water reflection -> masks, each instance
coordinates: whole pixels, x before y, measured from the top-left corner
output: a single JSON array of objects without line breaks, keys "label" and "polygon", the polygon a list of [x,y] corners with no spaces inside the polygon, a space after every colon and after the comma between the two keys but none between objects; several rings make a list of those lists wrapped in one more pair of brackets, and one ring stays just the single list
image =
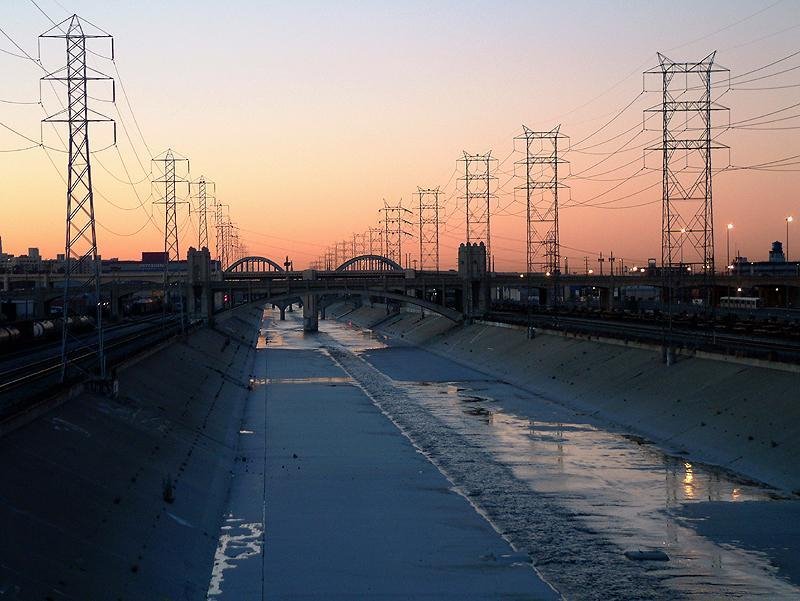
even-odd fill
[{"label": "water reflection", "polygon": [[[770,499],[770,491],[709,466],[666,455],[657,448],[636,437],[627,438],[589,424],[569,420],[575,413],[500,382],[471,387],[468,382],[435,383],[396,382],[446,423],[511,467],[517,477],[527,482],[532,489],[560,499],[595,531],[600,532],[623,549],[664,549],[671,561],[649,569],[689,596],[739,596],[744,589],[750,597],[792,598],[798,591],[774,577],[774,571],[765,557],[757,553],[723,548],[705,539],[683,524],[672,510],[685,503],[709,500],[744,501]],[[492,420],[479,419],[485,413],[491,413]]]},{"label": "water reflection", "polygon": [[[445,382],[394,381],[413,402],[422,406],[468,441],[511,469],[515,476],[534,490],[566,506],[586,527],[586,531],[623,549],[661,549],[667,553],[671,561],[642,566],[681,596],[706,599],[733,598],[798,599],[800,594],[797,588],[777,577],[775,569],[764,554],[731,546],[720,546],[694,532],[676,512],[684,504],[710,500],[730,501],[769,501],[774,492],[710,466],[670,456],[638,436],[617,433],[590,423],[585,415],[499,381],[488,380],[476,370],[474,379]],[[338,343],[356,353],[378,342],[383,348],[387,342],[349,324],[326,322],[325,332]],[[402,361],[424,363],[430,356],[418,348],[419,356],[405,349]],[[454,366],[453,378],[463,378],[463,366]],[[391,369],[381,369],[390,376]]]}]

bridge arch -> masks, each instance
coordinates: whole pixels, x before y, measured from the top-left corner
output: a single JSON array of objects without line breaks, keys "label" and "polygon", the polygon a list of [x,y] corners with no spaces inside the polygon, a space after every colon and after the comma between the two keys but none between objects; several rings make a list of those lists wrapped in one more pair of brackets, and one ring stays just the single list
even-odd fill
[{"label": "bridge arch", "polygon": [[341,264],[335,271],[346,271],[350,270],[371,271],[403,271],[402,266],[396,262],[384,256],[371,254],[355,256]]},{"label": "bridge arch", "polygon": [[275,271],[283,272],[285,269],[275,262],[268,258],[260,256],[248,256],[240,259],[228,266],[225,270],[226,273],[259,273]]},{"label": "bridge arch", "polygon": [[[395,292],[379,289],[374,290],[368,289],[353,290],[349,289],[331,289],[318,296],[348,298],[346,297],[360,296],[364,298],[377,297],[417,306],[442,316],[455,323],[463,322],[464,315],[459,311],[436,304],[426,300]],[[304,294],[300,292],[279,292],[274,294],[265,294],[244,302],[243,304],[279,304],[285,302],[302,302]]]}]

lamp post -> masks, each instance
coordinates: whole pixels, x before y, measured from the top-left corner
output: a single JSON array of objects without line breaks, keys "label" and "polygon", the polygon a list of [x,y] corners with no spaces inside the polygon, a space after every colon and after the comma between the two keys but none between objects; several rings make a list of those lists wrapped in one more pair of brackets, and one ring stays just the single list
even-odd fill
[{"label": "lamp post", "polygon": [[789,225],[793,220],[793,216],[787,216],[786,219],[786,242],[784,251],[785,259],[788,263],[789,259],[789,255],[788,251],[789,245]]},{"label": "lamp post", "polygon": [[728,223],[726,232],[727,236],[727,251],[726,270],[728,273],[728,275],[731,275],[731,271],[730,252],[730,237],[731,231],[734,227],[733,223]]},{"label": "lamp post", "polygon": [[686,228],[681,228],[680,233],[681,231],[680,252],[680,258],[681,272],[683,269],[683,246],[686,233]]}]

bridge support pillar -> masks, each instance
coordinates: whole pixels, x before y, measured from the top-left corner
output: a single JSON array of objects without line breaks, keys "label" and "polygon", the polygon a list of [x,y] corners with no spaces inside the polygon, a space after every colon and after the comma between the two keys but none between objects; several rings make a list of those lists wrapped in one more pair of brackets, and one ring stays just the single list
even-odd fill
[{"label": "bridge support pillar", "polygon": [[611,289],[607,288],[599,288],[600,296],[600,303],[602,308],[608,310],[613,309],[613,294]]},{"label": "bridge support pillar", "polygon": [[279,321],[285,321],[286,317],[286,305],[282,304],[281,303],[278,307],[280,315],[279,319],[281,320]]},{"label": "bridge support pillar", "polygon": [[210,285],[212,277],[210,251],[205,247],[199,250],[190,248],[187,254],[187,280],[185,288],[186,300],[185,306],[189,316],[202,319],[206,325],[213,325],[214,304],[214,294]]},{"label": "bridge support pillar", "polygon": [[303,328],[304,332],[317,332],[319,328],[318,307],[318,297],[314,294],[307,294],[303,296]]},{"label": "bridge support pillar", "polygon": [[459,266],[458,273],[462,280],[463,311],[467,320],[482,317],[488,313],[490,304],[490,289],[487,268],[486,248],[483,242],[479,244],[461,244],[459,248]]}]

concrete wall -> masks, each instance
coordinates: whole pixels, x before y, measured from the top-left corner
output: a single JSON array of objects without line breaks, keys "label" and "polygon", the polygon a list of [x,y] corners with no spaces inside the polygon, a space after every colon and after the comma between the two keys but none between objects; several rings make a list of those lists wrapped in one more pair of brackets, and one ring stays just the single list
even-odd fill
[{"label": "concrete wall", "polygon": [[[772,368],[741,362],[682,356],[675,365],[668,367],[661,362],[660,350],[543,333],[529,341],[523,328],[483,324],[456,326],[435,315],[420,316],[417,312],[404,312],[377,325],[377,329],[483,371],[645,437],[673,453],[718,465],[785,490],[800,491],[800,369]],[[366,327],[373,327],[380,308],[354,310],[344,318]]]},{"label": "concrete wall", "polygon": [[[120,372],[120,397],[114,400],[86,392],[0,440],[0,534],[0,590],[11,599],[175,599],[205,599],[229,478],[261,314],[260,310],[249,306],[220,317],[216,329],[201,329],[187,340],[158,351]],[[165,502],[163,482],[170,477],[174,484],[174,502]]]}]

